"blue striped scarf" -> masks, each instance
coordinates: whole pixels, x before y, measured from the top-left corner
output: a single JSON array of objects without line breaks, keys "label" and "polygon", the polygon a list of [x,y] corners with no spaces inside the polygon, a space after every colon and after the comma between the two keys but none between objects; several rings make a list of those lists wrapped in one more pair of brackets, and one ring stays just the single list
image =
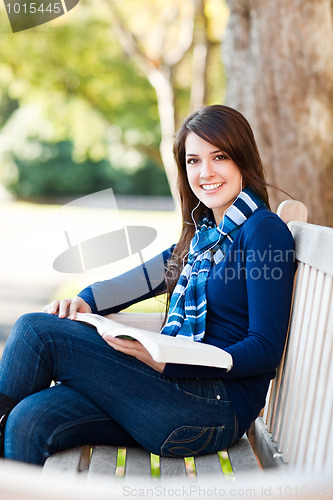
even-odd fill
[{"label": "blue striped scarf", "polygon": [[202,341],[205,333],[207,308],[206,287],[208,276],[212,265],[217,264],[223,260],[241,226],[252,214],[258,207],[264,205],[263,201],[248,188],[245,188],[227,210],[220,225],[216,226],[206,217],[202,219],[198,225],[195,235],[191,242],[189,251],[188,260],[182,271],[171,297],[167,322],[161,331],[162,334],[173,336],[181,335],[195,341]]}]

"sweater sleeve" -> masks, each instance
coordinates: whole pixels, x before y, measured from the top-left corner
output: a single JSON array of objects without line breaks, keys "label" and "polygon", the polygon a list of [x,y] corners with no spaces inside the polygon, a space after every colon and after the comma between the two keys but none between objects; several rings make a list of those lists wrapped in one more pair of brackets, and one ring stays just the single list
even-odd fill
[{"label": "sweater sleeve", "polygon": [[228,372],[219,368],[200,366],[167,364],[163,374],[170,377],[203,378],[215,378],[232,379],[253,376],[274,371],[280,360],[283,351],[288,325],[292,293],[293,280],[295,268],[294,249],[294,244],[291,234],[283,222],[274,216],[265,218],[245,239],[243,252],[244,256],[243,260],[248,308],[248,329],[244,338],[224,348],[231,354],[233,359],[233,368]]},{"label": "sweater sleeve", "polygon": [[78,295],[90,305],[92,312],[104,315],[118,312],[137,302],[156,296],[165,292],[165,272],[167,261],[171,256],[174,245],[155,257],[127,272],[108,280],[97,282],[80,291]]}]

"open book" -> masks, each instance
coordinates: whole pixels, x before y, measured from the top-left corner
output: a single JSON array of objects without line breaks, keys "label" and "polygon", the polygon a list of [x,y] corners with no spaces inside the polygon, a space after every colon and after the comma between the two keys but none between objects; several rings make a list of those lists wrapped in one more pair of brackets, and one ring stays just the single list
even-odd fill
[{"label": "open book", "polygon": [[232,356],[224,350],[214,346],[200,342],[195,342],[184,337],[175,337],[135,328],[120,323],[99,315],[90,313],[77,313],[76,320],[94,326],[102,337],[106,334],[114,337],[131,339],[139,341],[147,350],[155,361],[159,362],[209,366],[223,368],[230,370],[232,366]]}]

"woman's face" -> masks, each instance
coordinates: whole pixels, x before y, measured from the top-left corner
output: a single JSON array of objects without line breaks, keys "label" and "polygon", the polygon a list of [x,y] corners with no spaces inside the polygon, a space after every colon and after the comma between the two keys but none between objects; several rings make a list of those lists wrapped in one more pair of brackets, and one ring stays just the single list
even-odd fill
[{"label": "woman's face", "polygon": [[199,200],[212,210],[215,218],[216,224],[219,225],[222,220],[224,212],[232,203],[242,189],[241,182],[242,178],[240,170],[233,160],[223,151],[204,140],[194,133],[190,132],[187,137],[185,144],[185,157],[187,176],[191,189]]}]

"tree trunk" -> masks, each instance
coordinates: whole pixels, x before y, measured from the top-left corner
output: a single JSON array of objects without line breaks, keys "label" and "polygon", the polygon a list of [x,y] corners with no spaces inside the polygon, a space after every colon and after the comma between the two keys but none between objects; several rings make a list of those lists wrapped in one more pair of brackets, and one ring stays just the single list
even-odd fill
[{"label": "tree trunk", "polygon": [[177,171],[175,167],[173,156],[173,142],[176,129],[175,120],[174,97],[171,75],[171,69],[167,67],[149,70],[147,73],[148,78],[156,93],[158,108],[160,120],[161,132],[160,153],[166,173],[172,196],[176,206],[179,204],[179,199],[177,185]]},{"label": "tree trunk", "polygon": [[[266,171],[268,182],[285,190],[309,208],[309,222],[333,226],[333,26],[333,0],[227,0],[230,8],[230,18],[223,46],[223,52],[228,81],[225,103],[243,113],[253,128]],[[273,210],[282,199],[278,191],[271,189],[270,194]]]}]

